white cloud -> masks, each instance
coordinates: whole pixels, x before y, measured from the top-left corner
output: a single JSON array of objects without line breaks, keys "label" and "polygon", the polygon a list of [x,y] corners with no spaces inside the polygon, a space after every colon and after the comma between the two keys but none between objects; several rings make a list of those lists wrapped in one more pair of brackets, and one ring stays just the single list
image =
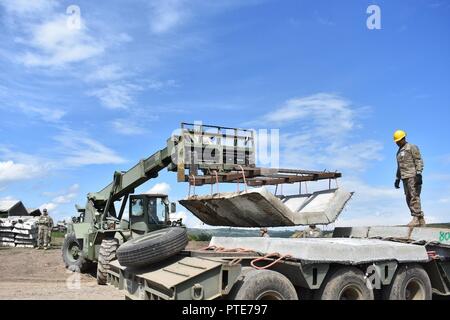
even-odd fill
[{"label": "white cloud", "polygon": [[[114,130],[118,133],[124,135],[141,135],[149,132],[150,128],[153,127],[153,123],[159,119],[158,112],[152,107],[135,107],[128,111],[128,115],[122,118],[118,118],[110,122]],[[149,112],[150,109],[154,112]]]},{"label": "white cloud", "polygon": [[86,81],[90,82],[93,81],[113,81],[121,79],[126,76],[126,74],[119,65],[115,64],[110,64],[106,65],[100,66],[94,70],[87,76],[86,77]]},{"label": "white cloud", "polygon": [[27,0],[0,0],[0,5],[2,5],[6,10],[9,13],[17,15],[31,15],[29,14],[35,15],[36,13],[47,12],[51,10],[57,6],[57,2],[53,0],[35,0],[31,1]]},{"label": "white cloud", "polygon": [[42,212],[43,209],[48,209],[46,210],[51,211],[57,208],[57,204],[50,202],[42,204],[39,208]]},{"label": "white cloud", "polygon": [[38,157],[38,156],[14,151],[7,147],[0,146],[0,188],[17,181],[29,180],[46,175],[54,167],[54,163],[44,158]]},{"label": "white cloud", "polygon": [[60,194],[55,197],[49,202],[43,204],[39,207],[42,211],[45,208],[50,211],[55,209],[60,206],[60,205],[69,203],[75,199],[78,194],[79,190],[79,184],[75,184],[71,186],[66,191]]},{"label": "white cloud", "polygon": [[156,184],[145,193],[149,194],[164,194],[168,195],[171,189],[170,185],[168,183],[162,182],[163,183],[158,183]]},{"label": "white cloud", "polygon": [[42,120],[48,122],[57,122],[61,120],[66,114],[66,111],[56,108],[38,107],[29,105],[22,103],[18,103],[17,107],[24,113],[28,116],[37,115]]},{"label": "white cloud", "polygon": [[150,2],[150,23],[151,31],[156,34],[160,34],[165,33],[174,29],[179,26],[187,19],[189,15],[189,11],[186,5],[186,1],[182,0],[154,0]]},{"label": "white cloud", "polygon": [[140,135],[145,133],[146,129],[133,122],[128,119],[116,119],[111,123],[115,131],[121,134],[126,135]]},{"label": "white cloud", "polygon": [[324,137],[329,137],[329,135],[345,133],[354,128],[355,111],[349,101],[337,95],[325,93],[321,93],[306,97],[290,99],[274,111],[263,116],[261,120],[266,123],[278,125],[283,125],[303,120],[307,128],[315,128],[314,135],[318,139]]},{"label": "white cloud", "polygon": [[6,196],[8,197],[4,197],[0,198],[0,210],[7,210],[19,201],[19,200],[16,199],[10,196]]},{"label": "white cloud", "polygon": [[5,183],[33,178],[39,173],[39,167],[28,164],[18,163],[13,161],[9,160],[7,161],[0,161],[0,183]]},{"label": "white cloud", "polygon": [[122,84],[111,84],[103,88],[91,91],[88,95],[96,97],[101,101],[102,105],[108,108],[113,109],[126,109],[135,102],[133,96],[136,91],[142,90],[142,87],[134,84],[128,83],[124,83]]},{"label": "white cloud", "polygon": [[381,153],[383,145],[376,141],[355,138],[355,132],[361,128],[358,122],[358,114],[365,108],[357,108],[348,100],[338,95],[326,93],[320,93],[313,95],[289,100],[275,110],[264,115],[252,124],[276,125],[283,128],[280,138],[280,164],[284,166],[300,166],[315,169],[343,170],[347,169],[351,170],[364,171],[371,162],[382,160]]},{"label": "white cloud", "polygon": [[160,35],[178,30],[180,27],[204,16],[210,16],[224,11],[230,9],[243,6],[248,6],[257,5],[265,0],[245,0],[247,1],[235,0],[207,1],[198,0],[149,0],[150,11],[149,14],[150,29],[152,33]]},{"label": "white cloud", "polygon": [[79,166],[97,164],[118,164],[126,161],[113,150],[83,133],[77,132],[73,130],[65,129],[60,135],[53,138],[60,143],[60,152],[63,156],[63,162],[68,165],[75,166]]},{"label": "white cloud", "polygon": [[52,66],[59,67],[72,63],[79,62],[99,55],[103,53],[105,49],[105,45],[90,35],[88,30],[84,23],[81,24],[81,28],[69,28],[67,25],[67,16],[63,15],[56,15],[53,19],[31,27],[31,34],[29,38],[21,42],[27,45],[33,50],[25,52],[24,54],[19,56],[20,61],[27,66],[46,67]]}]

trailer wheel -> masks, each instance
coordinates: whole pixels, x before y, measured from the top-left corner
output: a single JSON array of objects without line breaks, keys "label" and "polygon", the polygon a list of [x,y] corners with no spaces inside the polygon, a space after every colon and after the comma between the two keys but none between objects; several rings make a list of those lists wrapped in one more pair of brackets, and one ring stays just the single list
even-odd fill
[{"label": "trailer wheel", "polygon": [[283,275],[277,272],[269,270],[258,270],[246,267],[242,269],[241,278],[233,287],[228,296],[228,300],[299,300],[295,289],[291,282]]},{"label": "trailer wheel", "polygon": [[107,239],[103,240],[100,247],[99,252],[97,267],[97,283],[100,285],[105,285],[107,282],[107,272],[110,268],[110,264],[112,261],[117,259],[116,252],[119,246],[119,240],[114,238],[115,239]]},{"label": "trailer wheel", "polygon": [[74,272],[83,272],[87,270],[89,266],[89,262],[85,258],[83,254],[82,247],[79,241],[76,237],[74,233],[70,233],[65,236],[62,248],[62,255],[66,268]]},{"label": "trailer wheel", "polygon": [[374,300],[374,295],[373,291],[367,287],[363,272],[357,268],[353,267],[344,267],[338,269],[333,273],[326,277],[322,286],[315,294],[315,300]]},{"label": "trailer wheel", "polygon": [[138,267],[155,263],[166,259],[176,254],[185,248],[188,242],[187,232],[185,228],[177,227],[169,227],[156,231],[152,232],[128,241],[121,245],[117,251],[117,257],[120,264],[127,267]]},{"label": "trailer wheel", "polygon": [[388,300],[432,300],[432,289],[431,282],[426,271],[425,271],[423,267],[417,264],[412,264],[410,265],[403,265],[399,267],[391,284],[383,289],[383,299]]}]

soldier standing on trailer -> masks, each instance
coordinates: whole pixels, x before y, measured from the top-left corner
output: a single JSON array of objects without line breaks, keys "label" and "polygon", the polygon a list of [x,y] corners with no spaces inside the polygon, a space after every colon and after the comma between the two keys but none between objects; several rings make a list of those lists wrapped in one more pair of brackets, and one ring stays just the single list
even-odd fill
[{"label": "soldier standing on trailer", "polygon": [[411,144],[406,141],[406,132],[399,130],[394,133],[394,140],[398,146],[397,159],[398,166],[395,184],[396,189],[400,189],[400,183],[402,180],[406,199],[406,201],[412,216],[412,221],[407,225],[410,227],[421,227],[426,225],[424,214],[422,210],[421,203],[422,178],[422,174],[424,167],[424,163],[419,148],[415,145]]}]

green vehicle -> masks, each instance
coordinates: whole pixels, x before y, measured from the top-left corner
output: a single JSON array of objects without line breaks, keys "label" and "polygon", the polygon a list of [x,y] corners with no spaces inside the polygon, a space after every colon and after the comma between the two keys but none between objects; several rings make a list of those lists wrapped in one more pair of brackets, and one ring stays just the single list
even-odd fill
[{"label": "green vehicle", "polygon": [[[135,189],[151,179],[157,178],[160,171],[166,168],[168,171],[177,172],[178,182],[186,182],[200,170],[207,172],[213,169],[217,176],[223,172],[230,171],[238,164],[247,168],[254,167],[254,156],[253,131],[182,123],[180,131],[168,138],[166,146],[149,157],[140,161],[126,172],[115,172],[112,182],[99,192],[89,193],[85,207],[76,206],[78,214],[68,226],[62,249],[62,257],[67,268],[73,271],[84,272],[91,265],[97,263],[97,280],[99,284],[105,284],[110,262],[116,259],[118,248],[124,243],[156,233],[160,241],[176,242],[175,247],[164,247],[164,252],[159,252],[161,258],[173,251],[177,252],[183,249],[187,242],[187,236],[184,228],[180,228],[181,221],[170,221],[169,214],[176,212],[176,204],[169,202],[167,195],[159,194],[150,194],[132,195]],[[226,146],[220,139],[225,139],[224,130],[231,133],[231,145]],[[129,198],[129,221],[123,219]],[[140,244],[136,242],[137,262],[141,256]],[[128,254],[134,255],[132,248],[127,251],[122,259],[126,259]],[[206,149],[209,156],[204,159],[197,154],[205,154]],[[152,247],[152,243],[146,243],[146,250]],[[115,203],[120,203],[120,209],[116,209]],[[199,180],[194,185],[201,185],[203,181]],[[157,245],[162,246],[162,242],[156,242]],[[168,239],[169,234],[172,238]]]},{"label": "green vehicle", "polygon": [[129,221],[122,219],[124,209],[116,216],[114,210],[108,215],[94,215],[92,209],[79,209],[80,215],[77,220],[69,225],[63,245],[62,251],[63,259],[67,268],[73,271],[83,272],[87,270],[93,263],[97,262],[97,282],[100,284],[106,284],[106,277],[110,262],[116,259],[117,250],[121,244],[133,238],[158,230],[170,227],[177,225],[181,225],[181,221],[173,222],[169,221],[169,214],[176,210],[175,203],[170,203],[167,196],[162,194],[143,194],[139,195],[130,195],[129,209],[130,215]]}]

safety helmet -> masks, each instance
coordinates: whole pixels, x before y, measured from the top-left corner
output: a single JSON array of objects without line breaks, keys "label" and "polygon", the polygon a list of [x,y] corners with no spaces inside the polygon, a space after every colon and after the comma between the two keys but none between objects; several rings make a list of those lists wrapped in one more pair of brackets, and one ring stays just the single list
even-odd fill
[{"label": "safety helmet", "polygon": [[397,130],[394,134],[394,141],[397,142],[401,141],[403,139],[407,136],[406,132],[402,130]]}]

